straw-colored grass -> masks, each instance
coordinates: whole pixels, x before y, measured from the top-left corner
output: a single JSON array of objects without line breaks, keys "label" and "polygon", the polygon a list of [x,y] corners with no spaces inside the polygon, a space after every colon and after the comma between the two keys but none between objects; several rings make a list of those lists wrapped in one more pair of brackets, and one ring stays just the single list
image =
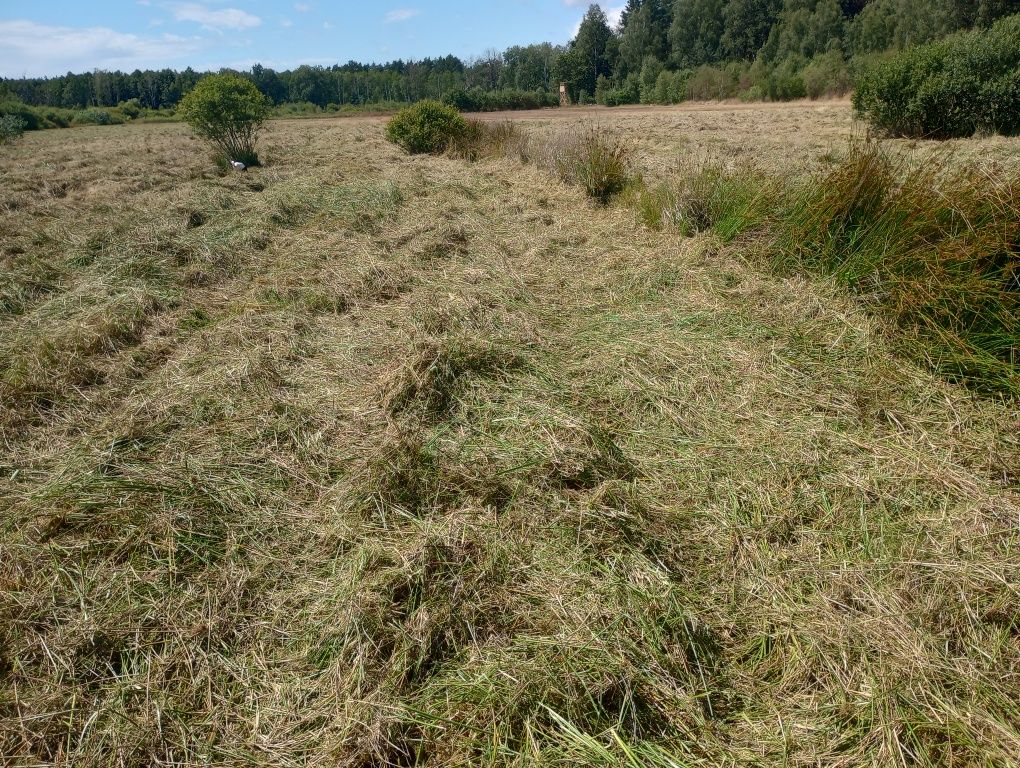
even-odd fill
[{"label": "straw-colored grass", "polygon": [[0,155],[0,425],[0,762],[14,766],[884,766],[1011,766],[1020,752],[1020,413],[1014,400],[984,398],[900,356],[883,323],[830,283],[761,270],[711,227],[693,237],[646,228],[629,206],[600,206],[540,168],[512,161],[405,155],[386,141],[378,121],[278,121],[268,130],[262,170],[219,176],[180,125],[136,126],[32,134]]}]

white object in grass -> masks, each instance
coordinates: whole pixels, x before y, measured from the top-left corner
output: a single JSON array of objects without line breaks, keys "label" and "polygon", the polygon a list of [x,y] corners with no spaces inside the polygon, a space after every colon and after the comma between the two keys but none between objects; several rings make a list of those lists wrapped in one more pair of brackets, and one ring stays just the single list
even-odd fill
[{"label": "white object in grass", "polygon": [[230,160],[230,163],[233,168],[238,171],[246,171],[246,165],[239,161],[234,160]]}]

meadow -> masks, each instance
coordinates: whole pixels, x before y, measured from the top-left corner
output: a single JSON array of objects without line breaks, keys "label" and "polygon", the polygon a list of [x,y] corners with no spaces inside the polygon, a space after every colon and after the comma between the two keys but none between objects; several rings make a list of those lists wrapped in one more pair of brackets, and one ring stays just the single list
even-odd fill
[{"label": "meadow", "polygon": [[[0,762],[14,766],[716,766],[1016,766],[1020,752],[1020,404],[1009,387],[975,388],[904,348],[902,329],[826,274],[770,263],[778,243],[754,226],[730,233],[652,225],[628,196],[601,206],[531,162],[407,155],[385,140],[382,117],[272,121],[260,147],[264,168],[223,174],[183,124],[137,124],[33,132],[0,152]],[[520,128],[543,142],[573,122],[594,120],[626,142],[650,191],[693,162],[754,167],[762,180],[819,178],[838,165],[863,131],[844,102],[515,113]],[[885,141],[910,164],[931,161],[1010,174],[1020,167],[1020,140],[991,137],[944,143]]]}]

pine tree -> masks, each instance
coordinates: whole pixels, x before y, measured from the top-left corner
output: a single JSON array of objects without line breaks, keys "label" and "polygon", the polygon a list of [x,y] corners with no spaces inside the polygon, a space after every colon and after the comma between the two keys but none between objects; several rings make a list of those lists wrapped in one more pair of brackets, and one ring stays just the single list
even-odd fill
[{"label": "pine tree", "polygon": [[638,11],[644,3],[644,0],[628,0],[621,14],[619,27],[622,32],[627,26],[631,19]]}]

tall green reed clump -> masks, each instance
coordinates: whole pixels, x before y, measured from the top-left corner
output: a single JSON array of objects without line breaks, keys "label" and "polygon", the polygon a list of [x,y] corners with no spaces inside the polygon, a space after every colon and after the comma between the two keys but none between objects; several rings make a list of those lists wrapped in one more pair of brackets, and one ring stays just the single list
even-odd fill
[{"label": "tall green reed clump", "polygon": [[847,158],[824,176],[807,183],[791,194],[790,211],[780,227],[780,254],[795,264],[830,274],[888,314],[938,372],[986,388],[1020,394],[1020,178],[1017,174],[954,164],[937,155],[915,163],[885,152],[876,143],[860,142],[852,144]]}]

